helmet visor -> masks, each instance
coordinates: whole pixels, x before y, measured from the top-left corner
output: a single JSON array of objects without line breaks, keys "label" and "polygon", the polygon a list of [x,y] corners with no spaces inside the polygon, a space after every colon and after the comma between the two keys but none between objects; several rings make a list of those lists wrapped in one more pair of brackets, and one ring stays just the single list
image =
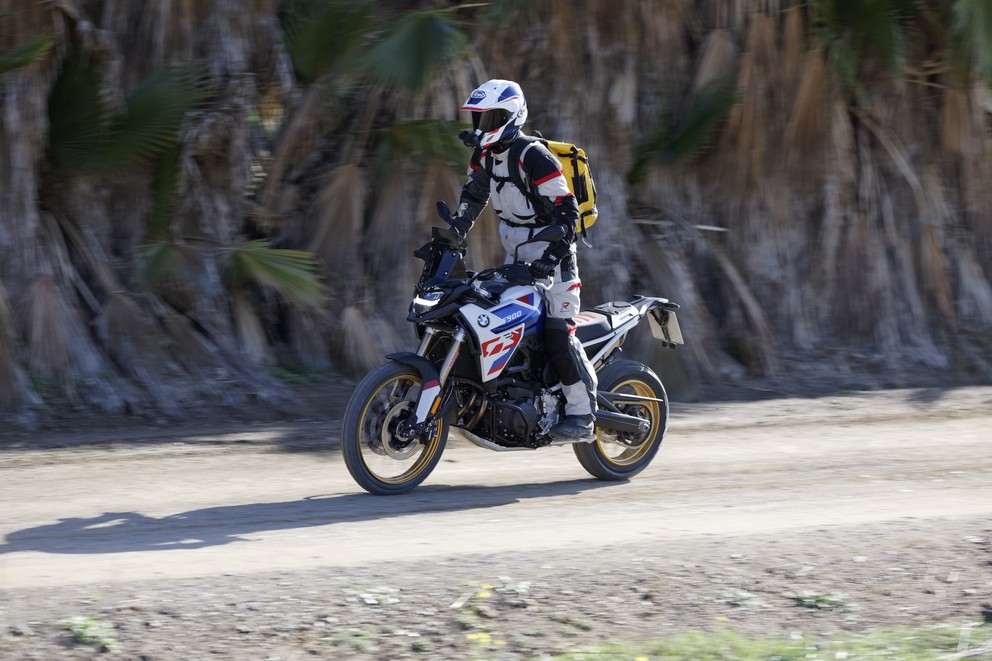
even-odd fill
[{"label": "helmet visor", "polygon": [[478,121],[477,128],[484,133],[489,133],[506,124],[510,118],[510,113],[505,109],[498,109],[488,110],[478,114]]}]

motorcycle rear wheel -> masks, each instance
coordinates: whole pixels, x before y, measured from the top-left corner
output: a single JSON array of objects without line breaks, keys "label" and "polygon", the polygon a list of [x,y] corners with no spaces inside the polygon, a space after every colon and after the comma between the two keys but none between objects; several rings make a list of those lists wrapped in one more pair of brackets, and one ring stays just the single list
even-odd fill
[{"label": "motorcycle rear wheel", "polygon": [[378,495],[398,495],[409,491],[424,481],[437,465],[447,440],[448,426],[444,420],[438,420],[418,436],[405,437],[399,433],[401,423],[413,416],[423,381],[419,373],[410,366],[389,361],[371,372],[359,383],[348,404],[343,421],[342,451],[346,466],[356,483],[370,493]]},{"label": "motorcycle rear wheel", "polygon": [[619,360],[605,367],[598,375],[600,391],[644,397],[660,400],[660,402],[642,401],[617,404],[617,408],[624,414],[643,418],[651,423],[647,432],[637,434],[596,429],[597,440],[589,443],[579,443],[572,445],[575,454],[583,468],[593,476],[601,480],[612,481],[626,480],[638,474],[647,467],[659,450],[667,425],[669,410],[667,394],[659,377],[647,366],[633,360]]}]

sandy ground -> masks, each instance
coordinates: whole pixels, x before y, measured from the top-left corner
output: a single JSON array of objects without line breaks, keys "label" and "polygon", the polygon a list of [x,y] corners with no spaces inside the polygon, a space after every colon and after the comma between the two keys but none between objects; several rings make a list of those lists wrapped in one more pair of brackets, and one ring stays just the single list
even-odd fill
[{"label": "sandy ground", "polygon": [[[673,404],[668,436],[652,467],[628,483],[601,483],[586,476],[569,447],[500,454],[477,449],[453,437],[436,472],[414,493],[390,498],[368,496],[352,482],[337,450],[340,420],[141,427],[50,432],[37,450],[13,433],[0,440],[0,658],[261,659],[328,658],[535,658],[607,642],[657,639],[685,632],[730,630],[775,637],[818,636],[938,623],[960,629],[972,649],[985,644],[992,598],[992,387],[904,390],[743,403]],[[86,632],[107,629],[88,646],[72,640],[60,623],[74,616],[93,619]]]}]

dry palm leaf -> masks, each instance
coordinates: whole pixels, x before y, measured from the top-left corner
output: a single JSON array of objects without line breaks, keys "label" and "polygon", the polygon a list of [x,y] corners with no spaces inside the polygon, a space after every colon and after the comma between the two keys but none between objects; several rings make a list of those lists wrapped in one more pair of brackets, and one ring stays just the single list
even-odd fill
[{"label": "dry palm leaf", "polygon": [[985,272],[979,264],[971,247],[966,245],[959,245],[955,254],[958,277],[959,299],[957,304],[963,323],[969,322],[975,328],[986,331],[992,328],[992,287]]},{"label": "dry palm leaf", "polygon": [[0,409],[10,411],[24,404],[40,404],[40,399],[35,394],[28,381],[19,361],[17,335],[15,331],[16,323],[9,304],[6,289],[0,281]]},{"label": "dry palm leaf", "polygon": [[180,363],[189,374],[208,373],[221,365],[216,348],[211,347],[202,334],[196,329],[188,316],[164,309],[157,312],[172,344],[171,356]]},{"label": "dry palm leaf", "polygon": [[818,150],[827,136],[830,125],[828,111],[830,107],[827,86],[826,68],[822,53],[818,51],[811,51],[804,56],[798,91],[794,100],[791,114],[786,127],[786,143],[790,167],[815,170],[818,162]]},{"label": "dry palm leaf", "polygon": [[55,282],[51,276],[41,276],[29,287],[25,304],[24,322],[26,335],[29,367],[45,378],[60,379],[67,377],[71,366],[70,340],[64,335],[68,329],[67,319],[68,311]]},{"label": "dry palm leaf", "polygon": [[793,83],[798,72],[801,59],[801,55],[805,48],[805,37],[801,7],[793,7],[786,11],[781,57],[782,67],[783,97],[791,94]]},{"label": "dry palm leaf", "polygon": [[364,237],[363,231],[366,212],[366,204],[369,188],[364,169],[357,165],[347,164],[335,169],[321,189],[309,213],[309,226],[312,233],[309,238],[307,250],[316,254],[331,272],[351,276],[361,272],[359,247]]},{"label": "dry palm leaf", "polygon": [[272,160],[269,165],[264,186],[258,202],[269,215],[263,221],[288,213],[291,209],[280,206],[282,198],[280,192],[285,183],[286,175],[292,166],[305,160],[305,156],[311,152],[316,139],[327,126],[328,117],[332,114],[324,104],[324,87],[315,84],[305,91],[301,105],[294,109],[275,143],[275,149]]},{"label": "dry palm leaf", "polygon": [[264,328],[255,309],[243,291],[237,290],[232,293],[232,311],[236,336],[241,350],[251,362],[261,365],[270,365],[275,362],[269,349],[268,342]]},{"label": "dry palm leaf", "polygon": [[731,286],[734,296],[740,303],[753,339],[754,357],[765,373],[773,373],[778,370],[778,361],[774,348],[776,341],[771,326],[768,322],[763,308],[729,255],[719,246],[708,241],[703,233],[693,224],[679,214],[666,210],[665,215],[674,220],[685,230],[708,247],[712,252],[722,272]]},{"label": "dry palm leaf", "polygon": [[969,95],[966,89],[954,87],[948,87],[944,91],[940,117],[940,134],[942,147],[950,154],[959,158],[966,159],[974,155],[976,145],[981,144],[980,133],[976,135],[975,125]]},{"label": "dry palm leaf", "polygon": [[114,292],[110,296],[102,314],[97,319],[95,324],[99,340],[104,351],[123,374],[138,384],[152,396],[155,407],[171,417],[179,417],[182,413],[185,398],[182,389],[176,386],[173,381],[178,372],[176,365],[160,344],[161,336],[156,328],[124,293]]},{"label": "dry palm leaf", "polygon": [[738,50],[733,36],[729,31],[717,29],[710,32],[703,43],[701,50],[701,55],[692,86],[692,94],[695,95],[712,83],[729,79],[734,75],[736,69]]},{"label": "dry palm leaf", "polygon": [[354,374],[364,374],[383,362],[385,355],[400,348],[401,342],[389,323],[377,313],[365,307],[350,305],[344,310],[339,331],[341,338],[337,345],[341,347],[342,354],[341,358],[348,371]]}]

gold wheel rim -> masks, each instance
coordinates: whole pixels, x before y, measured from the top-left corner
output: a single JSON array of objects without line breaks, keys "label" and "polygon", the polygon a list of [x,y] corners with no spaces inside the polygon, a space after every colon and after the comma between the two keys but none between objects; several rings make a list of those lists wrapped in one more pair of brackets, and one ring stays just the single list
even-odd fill
[{"label": "gold wheel rim", "polygon": [[[390,434],[381,428],[380,423],[389,418],[388,414],[392,409],[405,406],[411,402],[415,405],[422,381],[410,375],[399,375],[384,382],[373,394],[365,404],[359,422],[359,446],[362,461],[369,473],[380,482],[396,485],[408,482],[425,469],[437,451],[442,434],[442,422],[438,420],[434,433],[425,441],[419,439],[415,441],[422,446],[409,466],[396,475],[383,474],[376,466],[392,466],[405,463],[386,455],[375,452],[372,447],[383,439],[389,439]],[[370,416],[370,409],[377,404],[382,410]]]},{"label": "gold wheel rim", "polygon": [[[636,404],[618,406],[623,413],[643,417],[651,422],[651,429],[644,434],[644,440],[634,447],[625,445],[611,438],[605,430],[596,429],[597,438],[596,442],[601,456],[611,464],[621,467],[630,466],[643,458],[655,444],[661,423],[662,413],[662,403],[651,401]],[[619,394],[625,394],[656,398],[656,394],[650,385],[638,379],[629,379],[615,385],[609,392]]]}]

